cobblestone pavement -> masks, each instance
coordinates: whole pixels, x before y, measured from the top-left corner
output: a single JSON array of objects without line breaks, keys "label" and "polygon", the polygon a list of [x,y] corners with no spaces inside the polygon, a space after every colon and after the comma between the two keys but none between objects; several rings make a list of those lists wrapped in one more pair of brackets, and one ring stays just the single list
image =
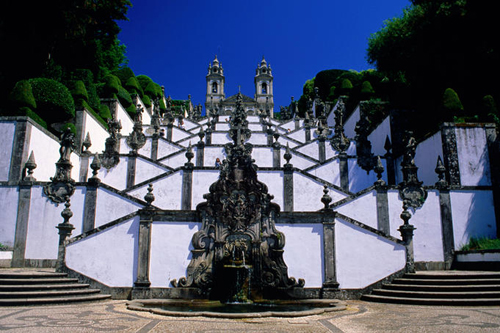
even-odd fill
[{"label": "cobblestone pavement", "polygon": [[21,307],[0,307],[0,331],[13,332],[172,332],[253,332],[285,333],[296,332],[347,332],[500,332],[500,307],[447,307],[382,304],[359,301],[348,301],[348,310],[321,315],[293,318],[216,319],[206,318],[167,317],[148,313],[126,310],[126,301],[108,301],[104,302],[83,304]]}]

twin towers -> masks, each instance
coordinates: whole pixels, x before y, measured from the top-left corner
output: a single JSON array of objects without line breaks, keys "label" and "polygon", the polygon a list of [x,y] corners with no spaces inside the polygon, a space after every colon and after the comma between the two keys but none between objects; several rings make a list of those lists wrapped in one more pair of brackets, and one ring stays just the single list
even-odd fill
[{"label": "twin towers", "polygon": [[[270,116],[272,117],[274,105],[273,92],[273,77],[271,67],[263,57],[256,69],[256,74],[254,78],[255,90],[254,98],[248,96],[242,95],[243,102],[243,106],[248,115],[257,115],[260,110],[270,110]],[[206,77],[206,94],[205,109],[208,110],[216,106],[220,106],[219,115],[230,114],[236,104],[236,95],[226,98],[224,87],[225,82],[224,70],[216,55],[215,58],[209,65]]]}]

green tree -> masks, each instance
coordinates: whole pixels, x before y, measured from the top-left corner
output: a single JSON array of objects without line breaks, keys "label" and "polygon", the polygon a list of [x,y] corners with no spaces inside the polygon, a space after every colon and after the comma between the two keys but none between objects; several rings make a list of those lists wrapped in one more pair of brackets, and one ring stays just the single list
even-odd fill
[{"label": "green tree", "polygon": [[42,1],[30,1],[4,0],[1,13],[0,26],[1,31],[0,40],[1,45],[8,45],[10,51],[2,53],[4,66],[0,78],[0,94],[5,94],[1,98],[11,90],[15,82],[24,79],[43,76],[59,80],[57,76],[62,77],[79,68],[86,68],[92,70],[97,79],[116,69],[125,60],[124,53],[124,46],[118,41],[117,36],[120,30],[116,22],[118,20],[125,20],[127,11],[131,4],[129,0],[109,0],[105,1],[85,0],[54,0],[49,3]]},{"label": "green tree", "polygon": [[483,96],[489,94],[497,98],[498,91],[492,83],[492,79],[500,75],[500,44],[496,35],[496,19],[497,13],[494,8],[494,2],[487,2],[467,0],[413,0],[400,16],[385,21],[383,28],[369,38],[367,54],[368,61],[391,80],[397,84],[398,88],[391,87],[393,97],[404,97],[407,105],[420,110],[420,117],[430,116],[436,111],[443,92],[447,87],[453,86],[462,99],[466,110],[477,110]]},{"label": "green tree", "polygon": [[442,105],[444,116],[449,120],[453,118],[453,116],[463,116],[464,108],[457,93],[451,88],[447,88],[444,93],[442,99]]}]

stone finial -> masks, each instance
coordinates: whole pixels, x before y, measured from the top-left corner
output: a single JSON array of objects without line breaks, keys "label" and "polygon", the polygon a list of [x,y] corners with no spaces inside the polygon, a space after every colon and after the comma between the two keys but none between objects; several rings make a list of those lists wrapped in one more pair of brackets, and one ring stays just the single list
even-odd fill
[{"label": "stone finial", "polygon": [[71,204],[70,203],[70,198],[68,197],[66,198],[65,207],[61,213],[61,215],[63,218],[63,223],[65,224],[69,224],[69,221],[70,219],[73,215],[73,213],[70,208]]},{"label": "stone finial", "polygon": [[448,183],[445,178],[445,175],[446,169],[442,161],[441,156],[438,156],[437,163],[435,170],[437,174],[439,179],[436,183],[436,187],[439,189],[444,189],[448,187]]},{"label": "stone finial", "polygon": [[194,154],[192,150],[192,146],[190,141],[187,150],[185,154],[186,159],[187,157],[187,161],[186,165],[191,164],[191,160],[194,156]]},{"label": "stone finial", "polygon": [[99,157],[99,154],[96,153],[94,156],[92,163],[91,162],[90,167],[92,170],[92,176],[89,180],[89,182],[93,182],[96,183],[100,182],[100,180],[97,176],[100,169],[102,165]]},{"label": "stone finial", "polygon": [[382,178],[382,174],[384,171],[385,170],[381,160],[380,156],[377,156],[375,165],[374,170],[377,175],[377,180],[375,183],[375,185],[382,186],[386,184],[384,180]]},{"label": "stone finial", "polygon": [[385,156],[389,156],[391,153],[392,148],[392,144],[390,139],[388,135],[387,134],[384,146],[384,148],[386,151],[386,152]]},{"label": "stone finial", "polygon": [[291,154],[288,142],[287,141],[286,151],[285,149],[285,154],[283,156],[286,161],[285,165],[284,166],[285,169],[290,169],[294,166],[291,164],[290,165],[290,161],[292,157],[292,154]]},{"label": "stone finial", "polygon": [[331,202],[333,199],[329,196],[328,192],[329,192],[327,185],[324,185],[323,192],[323,197],[322,195],[321,201],[324,205],[324,206],[323,210],[325,211],[330,210],[330,208],[329,206]]},{"label": "stone finial", "polygon": [[203,125],[202,127],[201,125],[200,130],[198,134],[198,138],[199,136],[200,140],[199,142],[203,142],[203,140],[205,136],[205,132],[203,128]]},{"label": "stone finial", "polygon": [[23,180],[26,181],[34,181],[36,180],[33,176],[34,171],[37,167],[35,160],[34,152],[32,150],[31,152],[28,159],[28,160],[25,164],[26,173],[27,173]]},{"label": "stone finial", "polygon": [[150,183],[147,190],[148,192],[144,197],[144,199],[147,203],[147,208],[152,208],[152,203],[155,199],[153,192],[153,184]]},{"label": "stone finial", "polygon": [[91,146],[92,145],[90,137],[90,133],[88,131],[86,135],[86,136],[82,144],[82,154],[90,154],[89,149]]}]

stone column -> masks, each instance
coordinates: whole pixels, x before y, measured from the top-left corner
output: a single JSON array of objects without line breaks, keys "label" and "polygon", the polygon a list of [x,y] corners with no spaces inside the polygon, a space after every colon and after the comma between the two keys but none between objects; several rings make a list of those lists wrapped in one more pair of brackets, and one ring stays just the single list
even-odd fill
[{"label": "stone column", "polygon": [[27,237],[30,206],[31,196],[32,182],[23,182],[19,186],[19,197],[17,215],[17,221],[16,225],[14,245],[12,263],[12,267],[25,267],[25,254]]},{"label": "stone column", "polygon": [[438,175],[439,180],[435,185],[439,191],[439,195],[441,223],[443,247],[443,253],[445,269],[450,269],[454,259],[454,245],[453,223],[451,205],[451,201],[449,189],[449,185],[445,179],[445,174],[446,170],[440,157],[438,157],[437,164],[435,170]]},{"label": "stone column", "polygon": [[205,144],[204,142],[200,140],[197,144],[196,157],[196,166],[199,167],[203,167],[204,165],[204,150]]},{"label": "stone column", "polygon": [[377,209],[377,229],[387,235],[390,235],[390,229],[389,212],[388,201],[387,186],[383,185],[379,185],[381,186],[376,186],[376,191],[377,191],[376,195]]},{"label": "stone column", "polygon": [[335,213],[331,210],[324,210],[323,221],[322,220],[323,228],[323,239],[324,261],[324,280],[322,288],[323,297],[327,298],[329,296],[324,293],[338,290],[339,283],[337,282],[336,275],[336,262],[335,239]]},{"label": "stone column", "polygon": [[159,134],[156,133],[152,135],[152,141],[151,154],[151,158],[154,162],[155,161],[158,159],[158,148]]},{"label": "stone column", "polygon": [[411,215],[406,208],[405,208],[400,217],[404,220],[404,224],[400,226],[398,230],[401,234],[405,247],[406,254],[406,258],[405,273],[415,273],[414,255],[413,238],[413,232],[416,228],[412,225],[407,222],[411,217]]},{"label": "stone column", "polygon": [[443,153],[443,158],[444,166],[448,172],[446,176],[446,181],[452,186],[460,186],[461,184],[459,165],[458,158],[458,153],[454,123],[445,123],[441,126],[441,130]]},{"label": "stone column", "polygon": [[101,163],[99,158],[99,154],[96,153],[92,162],[90,165],[93,171],[93,175],[88,179],[84,205],[83,223],[82,232],[87,232],[95,228],[96,207],[97,201],[97,196],[98,188],[101,180],[97,177],[98,171],[101,167]]},{"label": "stone column", "polygon": [[183,180],[182,184],[181,203],[181,210],[191,210],[192,200],[192,187],[193,171],[194,165],[190,162],[194,155],[191,148],[190,144],[185,155],[188,160],[189,161],[184,164],[183,168]]},{"label": "stone column", "polygon": [[349,191],[349,177],[348,162],[348,158],[346,152],[342,152],[338,154],[339,158],[340,186],[344,191]]},{"label": "stone column", "polygon": [[289,146],[287,144],[286,150],[284,156],[286,162],[283,169],[284,175],[283,184],[284,188],[283,192],[284,196],[284,204],[283,211],[290,212],[294,211],[294,196],[293,191],[294,193],[293,174],[293,164],[289,163],[292,156],[290,152]]},{"label": "stone column", "polygon": [[25,165],[26,175],[23,180],[19,182],[19,190],[18,209],[17,214],[13,256],[11,264],[12,267],[25,267],[25,253],[27,237],[29,216],[31,196],[32,183],[37,180],[33,176],[33,171],[37,166],[35,162],[34,154],[32,151]]},{"label": "stone column", "polygon": [[497,238],[500,238],[500,141],[497,135],[496,129],[494,124],[485,124],[485,132],[487,141],[490,166],[491,181],[492,185],[493,199],[496,218],[496,222]]},{"label": "stone column", "polygon": [[280,168],[281,164],[280,162],[281,154],[281,146],[278,142],[274,142],[272,148],[273,146],[273,168]]},{"label": "stone column", "polygon": [[325,143],[325,139],[320,139],[318,140],[319,158],[319,162],[322,163],[326,160]]},{"label": "stone column", "polygon": [[138,247],[137,270],[137,278],[134,283],[134,287],[132,291],[132,299],[147,298],[151,297],[150,287],[151,283],[149,279],[150,256],[151,252],[151,236],[152,238],[151,230],[155,208],[150,204],[154,201],[153,188],[151,183],[148,188],[148,192],[145,197],[147,204],[145,208],[140,211],[140,217],[138,237]]},{"label": "stone column", "polygon": [[72,230],[76,228],[68,221],[74,215],[70,209],[70,200],[68,196],[65,203],[65,208],[61,214],[64,220],[62,223],[58,224],[56,228],[59,230],[58,258],[56,264],[56,272],[64,272],[66,268],[65,256],[66,252],[66,241],[68,237],[72,234]]},{"label": "stone column", "polygon": [[135,185],[136,168],[137,152],[133,151],[130,151],[128,156],[127,171],[126,188],[129,188]]},{"label": "stone column", "polygon": [[23,167],[28,158],[28,151],[31,138],[32,124],[25,118],[16,121],[15,130],[14,140],[12,148],[11,160],[9,174],[9,185],[17,185],[17,183],[23,179]]}]

